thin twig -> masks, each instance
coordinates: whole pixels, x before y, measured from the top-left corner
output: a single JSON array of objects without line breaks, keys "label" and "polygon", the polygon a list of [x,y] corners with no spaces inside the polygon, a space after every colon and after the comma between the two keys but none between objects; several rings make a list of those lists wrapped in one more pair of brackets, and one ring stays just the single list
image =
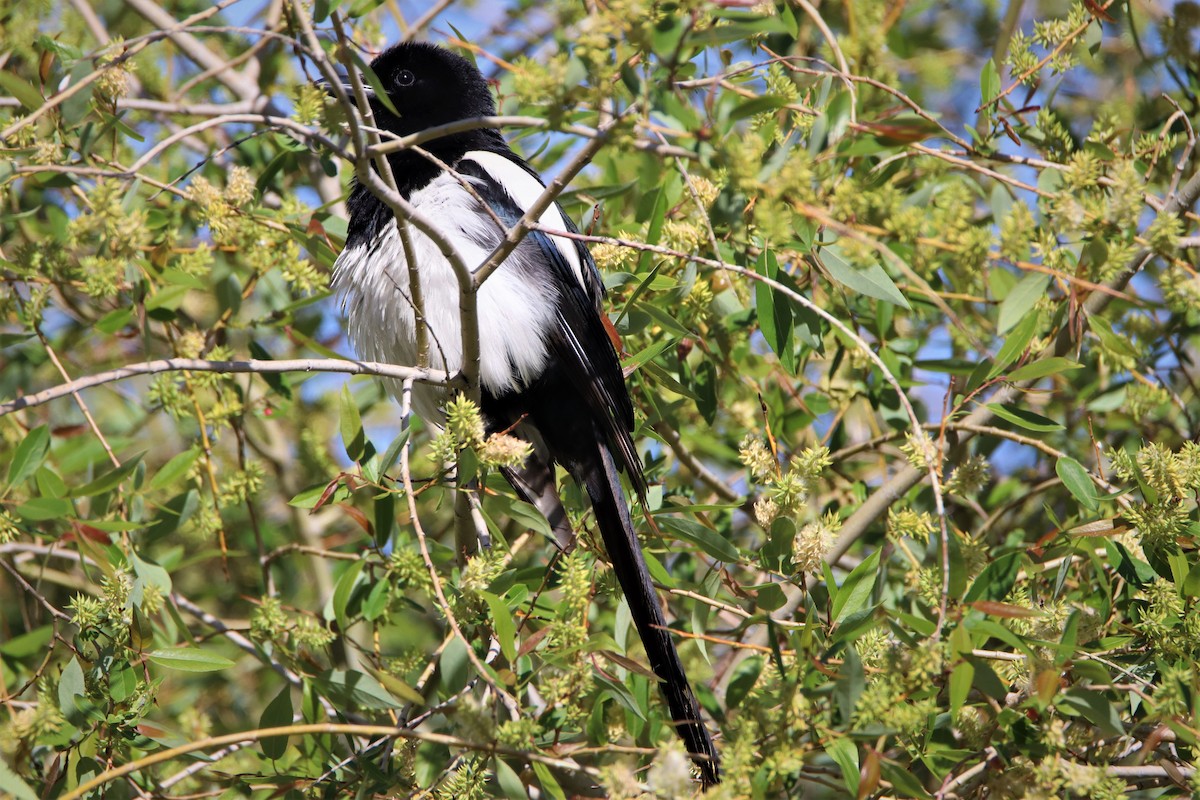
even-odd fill
[{"label": "thin twig", "polygon": [[298,372],[344,373],[354,375],[373,375],[401,380],[409,379],[430,384],[451,386],[456,384],[456,378],[441,370],[392,365],[378,362],[329,359],[304,359],[223,361],[183,358],[170,358],[131,364],[119,368],[90,375],[35,393],[0,403],[0,416],[46,403],[91,387],[143,375],[185,370],[205,372],[271,374]]}]

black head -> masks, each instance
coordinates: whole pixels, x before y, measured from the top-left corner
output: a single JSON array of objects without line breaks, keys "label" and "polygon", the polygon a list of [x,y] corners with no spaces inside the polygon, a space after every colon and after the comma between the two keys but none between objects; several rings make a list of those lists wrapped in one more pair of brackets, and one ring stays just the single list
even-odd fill
[{"label": "black head", "polygon": [[439,46],[427,43],[405,42],[389,48],[371,62],[372,67],[399,114],[399,118],[377,100],[373,100],[372,106],[378,126],[401,136],[458,120],[496,114],[496,105],[486,80],[473,64],[459,55]]}]

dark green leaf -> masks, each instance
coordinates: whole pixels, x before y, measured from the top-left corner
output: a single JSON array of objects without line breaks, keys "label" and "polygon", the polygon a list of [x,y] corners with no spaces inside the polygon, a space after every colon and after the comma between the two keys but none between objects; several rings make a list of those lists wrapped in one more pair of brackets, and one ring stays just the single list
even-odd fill
[{"label": "dark green leaf", "polygon": [[1073,687],[1064,692],[1056,702],[1074,710],[1100,729],[1107,736],[1124,736],[1126,732],[1119,713],[1113,704],[1103,693],[1078,687]]},{"label": "dark green leaf", "polygon": [[989,105],[993,99],[999,94],[1001,87],[1001,79],[997,68],[993,59],[988,59],[982,70],[980,80],[980,106]]},{"label": "dark green leaf", "polygon": [[1007,380],[1014,382],[1033,380],[1071,370],[1082,369],[1083,365],[1069,359],[1061,357],[1051,357],[1034,361],[1019,368],[1008,374]]},{"label": "dark green leaf", "polygon": [[494,633],[504,656],[510,663],[515,661],[517,650],[517,637],[514,616],[507,604],[502,598],[490,592],[480,591],[480,596],[484,599],[488,606],[492,620]]},{"label": "dark green leaf", "polygon": [[[793,318],[790,299],[773,287],[763,282],[756,282],[755,293],[759,325],[765,341],[778,356],[781,363],[788,372],[794,373],[796,366],[795,348],[793,342]],[[759,274],[778,281],[780,273],[774,253],[767,248],[760,256],[755,269]]]},{"label": "dark green leaf", "polygon": [[184,672],[211,672],[223,670],[233,666],[234,662],[223,656],[195,647],[174,647],[157,649],[146,654],[148,660],[163,667]]},{"label": "dark green leaf", "polygon": [[1040,432],[1046,432],[1060,430],[1065,426],[1038,414],[1008,404],[1004,405],[993,403],[988,403],[987,407],[1000,418],[1025,429]]},{"label": "dark green leaf", "polygon": [[43,105],[44,99],[35,87],[22,78],[11,72],[0,70],[0,88],[17,100],[29,112],[37,109]]},{"label": "dark green leaf", "polygon": [[857,797],[860,776],[859,771],[859,756],[857,747],[854,741],[846,735],[831,739],[825,746],[826,754],[841,768],[843,781],[848,791],[848,797]]},{"label": "dark green leaf", "polygon": [[1019,358],[1025,351],[1035,335],[1040,315],[1032,311],[1024,316],[1006,339],[1004,344],[998,353],[989,377],[996,377],[1010,364]]},{"label": "dark green leaf", "polygon": [[17,800],[39,800],[39,795],[12,770],[5,759],[0,759],[0,795]]},{"label": "dark green leaf", "polygon": [[1095,512],[1098,508],[1098,500],[1095,486],[1091,479],[1087,470],[1080,462],[1068,456],[1064,456],[1056,460],[1055,471],[1073,497],[1089,512]]},{"label": "dark green leaf", "polygon": [[347,383],[343,386],[340,398],[340,409],[339,428],[343,444],[350,459],[357,462],[362,459],[366,446],[365,435],[358,406]]},{"label": "dark green leaf", "polygon": [[111,490],[115,488],[134,472],[142,460],[144,453],[139,453],[119,466],[111,469],[82,487],[72,491],[72,497],[91,497]]},{"label": "dark green leaf", "polygon": [[8,482],[10,486],[18,485],[35,472],[41,465],[49,451],[50,439],[50,433],[47,425],[41,425],[29,431],[17,447],[8,468]]},{"label": "dark green leaf", "polygon": [[42,497],[35,497],[17,506],[15,510],[18,515],[28,520],[35,521],[41,521],[68,517],[73,515],[73,507],[69,500],[60,498]]},{"label": "dark green leaf", "polygon": [[734,121],[766,112],[778,110],[788,104],[787,98],[775,95],[762,95],[746,101],[733,108],[729,114],[729,120]]},{"label": "dark green leaf", "polygon": [[1000,305],[997,327],[997,334],[1004,335],[1028,314],[1038,300],[1044,296],[1051,279],[1049,275],[1039,272],[1029,272],[1010,290]]},{"label": "dark green leaf", "polygon": [[365,562],[361,560],[354,562],[342,573],[337,582],[331,600],[332,613],[343,631],[349,627],[352,618],[358,611],[357,604],[351,605],[352,599],[356,599],[356,591],[360,586],[365,585],[365,579],[362,574]]},{"label": "dark green leaf", "polygon": [[562,788],[554,777],[549,768],[543,763],[539,761],[533,761],[532,766],[538,780],[539,784],[545,793],[553,800],[567,800],[567,797]]},{"label": "dark green leaf", "polygon": [[831,615],[835,624],[849,615],[865,608],[871,596],[878,574],[881,553],[881,549],[876,549],[859,564],[847,577],[838,590],[837,595],[832,604]]},{"label": "dark green leaf", "polygon": [[375,678],[362,672],[347,670],[329,670],[311,679],[316,689],[335,704],[348,710],[353,709],[384,710],[399,708],[401,704],[396,701]]},{"label": "dark green leaf", "polygon": [[[266,706],[259,720],[259,728],[271,728],[292,725],[294,712],[290,685],[285,685],[272,701]],[[260,739],[259,745],[263,753],[268,759],[275,761],[282,758],[287,749],[289,741],[289,736],[276,736]]]},{"label": "dark green leaf", "polygon": [[158,470],[147,486],[148,490],[154,491],[163,489],[171,486],[188,472],[199,458],[201,451],[199,447],[194,447],[174,456]]},{"label": "dark green leaf", "polygon": [[895,304],[906,309],[910,308],[909,303],[883,268],[877,262],[864,269],[857,269],[851,266],[841,254],[837,245],[824,247],[820,252],[819,261],[834,280],[863,295]]},{"label": "dark green leaf", "polygon": [[696,521],[674,517],[658,517],[657,521],[663,530],[674,534],[679,538],[696,546],[713,558],[726,563],[736,563],[741,559],[737,548],[716,532]]}]

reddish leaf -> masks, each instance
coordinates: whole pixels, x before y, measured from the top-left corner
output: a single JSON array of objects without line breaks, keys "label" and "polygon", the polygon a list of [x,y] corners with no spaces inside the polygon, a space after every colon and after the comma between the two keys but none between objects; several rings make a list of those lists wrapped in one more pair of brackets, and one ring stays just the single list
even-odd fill
[{"label": "reddish leaf", "polygon": [[373,533],[373,526],[362,511],[355,507],[345,504],[339,504],[339,507],[365,531],[368,533]]},{"label": "reddish leaf", "polygon": [[865,756],[860,771],[860,781],[856,800],[863,800],[874,795],[879,785],[881,774],[881,761],[880,754],[868,745],[864,745]]},{"label": "reddish leaf", "polygon": [[1021,618],[1038,617],[1044,613],[1038,610],[995,601],[979,600],[967,604],[972,608],[988,615],[1009,618]]}]

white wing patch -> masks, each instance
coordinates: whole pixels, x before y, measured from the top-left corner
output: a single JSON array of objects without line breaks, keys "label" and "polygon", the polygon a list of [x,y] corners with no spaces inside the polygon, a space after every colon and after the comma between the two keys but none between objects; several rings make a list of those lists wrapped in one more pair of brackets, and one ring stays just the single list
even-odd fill
[{"label": "white wing patch", "polygon": [[[541,182],[520,166],[500,154],[487,151],[470,151],[463,157],[473,161],[486,171],[499,185],[505,189],[522,211],[531,207],[546,189]],[[587,285],[584,276],[583,268],[575,241],[559,236],[550,235],[551,239],[573,270],[576,277],[586,289]],[[567,231],[567,226],[557,204],[551,204],[538,220],[541,224],[554,230]]]}]

